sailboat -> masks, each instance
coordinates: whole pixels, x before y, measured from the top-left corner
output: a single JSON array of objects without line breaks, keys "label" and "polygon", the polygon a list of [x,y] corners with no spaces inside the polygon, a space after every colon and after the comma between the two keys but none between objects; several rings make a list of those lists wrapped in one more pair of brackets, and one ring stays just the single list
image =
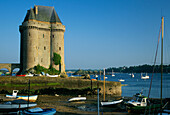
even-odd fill
[{"label": "sailboat", "polygon": [[115,75],[112,69],[112,74],[113,78]]},{"label": "sailboat", "polygon": [[134,78],[134,74],[132,72],[131,77]]},{"label": "sailboat", "polygon": [[[147,112],[157,113],[162,112],[164,108],[167,105],[168,101],[163,107],[162,98],[162,84],[163,68],[163,35],[164,31],[163,33],[164,23],[164,17],[162,17],[161,26],[160,32],[162,33],[162,38],[161,53],[161,95],[160,97],[161,103],[157,104],[150,103],[149,101],[149,97],[152,83],[152,78],[151,80],[149,92],[148,97],[146,97],[142,95],[136,95],[136,98],[133,100],[129,101],[126,103],[126,107],[128,111],[128,112],[139,113],[149,113]],[[156,58],[158,49],[158,44],[157,47],[156,54],[154,64],[154,66],[156,62]],[[153,72],[154,74],[154,70],[153,68]],[[153,75],[152,73],[152,77],[153,79]],[[160,33],[159,34],[160,36]]]},{"label": "sailboat", "polygon": [[111,106],[116,105],[124,101],[123,100],[122,98],[117,100],[105,100],[105,68],[104,70],[104,84],[103,82],[104,88],[103,101],[101,101],[101,105],[104,106]]}]

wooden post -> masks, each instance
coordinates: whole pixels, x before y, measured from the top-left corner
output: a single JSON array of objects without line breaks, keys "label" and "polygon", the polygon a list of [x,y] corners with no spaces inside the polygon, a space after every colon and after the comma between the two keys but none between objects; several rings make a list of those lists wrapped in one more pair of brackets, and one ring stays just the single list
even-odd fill
[{"label": "wooden post", "polygon": [[104,87],[103,92],[104,90],[103,94],[104,96],[103,97],[103,101],[105,101],[105,67],[104,70],[104,85],[103,83]]},{"label": "wooden post", "polygon": [[100,115],[100,111],[99,102],[99,76],[97,82],[97,87],[98,99],[98,115]]},{"label": "wooden post", "polygon": [[29,78],[28,87],[28,100],[27,111],[29,107],[29,99],[30,87],[30,80]]},{"label": "wooden post", "polygon": [[161,49],[161,108],[162,106],[162,86],[163,72],[163,44],[164,30],[164,17],[162,17],[162,38],[161,42],[162,40]]},{"label": "wooden post", "polygon": [[91,92],[92,90],[92,79],[91,81]]}]

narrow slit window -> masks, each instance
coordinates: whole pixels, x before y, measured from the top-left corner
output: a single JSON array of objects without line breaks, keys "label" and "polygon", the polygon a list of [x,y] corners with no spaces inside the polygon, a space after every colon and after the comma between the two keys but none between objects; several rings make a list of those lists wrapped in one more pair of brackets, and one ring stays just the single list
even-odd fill
[{"label": "narrow slit window", "polygon": [[61,47],[59,47],[59,51],[61,51]]},{"label": "narrow slit window", "polygon": [[44,35],[43,33],[43,37],[44,39]]},{"label": "narrow slit window", "polygon": [[44,50],[46,50],[46,47],[44,45]]}]

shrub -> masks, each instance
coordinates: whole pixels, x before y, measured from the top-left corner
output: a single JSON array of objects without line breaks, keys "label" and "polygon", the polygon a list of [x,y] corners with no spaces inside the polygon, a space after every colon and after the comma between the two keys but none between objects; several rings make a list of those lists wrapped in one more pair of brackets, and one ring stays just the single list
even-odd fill
[{"label": "shrub", "polygon": [[59,73],[61,72],[52,67],[52,66],[51,64],[48,70],[48,73],[52,75],[52,74],[55,75],[53,74],[58,75],[61,74]]},{"label": "shrub", "polygon": [[53,60],[55,65],[59,65],[61,62],[61,56],[59,54],[55,53],[53,53]]},{"label": "shrub", "polygon": [[50,65],[49,69],[45,68],[46,67],[40,66],[38,63],[38,65],[34,67],[35,73],[37,74],[41,74],[39,73],[43,72],[53,75],[59,75],[60,73],[61,72],[57,70],[51,66]]},{"label": "shrub", "polygon": [[60,74],[60,77],[63,78],[67,78],[68,77],[66,73],[64,72]]}]

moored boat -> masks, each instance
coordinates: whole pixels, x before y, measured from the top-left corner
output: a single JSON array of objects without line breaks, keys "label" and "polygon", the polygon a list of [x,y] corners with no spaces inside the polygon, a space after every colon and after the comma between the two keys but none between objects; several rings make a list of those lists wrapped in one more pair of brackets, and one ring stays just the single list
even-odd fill
[{"label": "moored boat", "polygon": [[120,82],[124,82],[126,80],[122,79],[117,80]]},{"label": "moored boat", "polygon": [[20,114],[23,115],[21,114],[26,115],[54,115],[56,113],[56,109],[52,108],[43,109],[39,108],[32,108],[34,109],[23,110],[25,111],[20,111]]},{"label": "moored boat", "polygon": [[[31,102],[35,102],[37,100],[38,96],[39,95],[31,95],[33,96],[29,96],[29,101]],[[17,96],[17,99],[22,99],[28,101],[28,96]]]},{"label": "moored boat", "polygon": [[141,79],[149,79],[149,75],[148,77],[147,72],[145,76],[144,77],[141,73]]},{"label": "moored boat", "polygon": [[119,99],[121,100],[112,100],[108,101],[110,100],[106,101],[102,101],[101,104],[103,106],[111,106],[116,105],[124,101],[122,100],[124,99]]},{"label": "moored boat", "polygon": [[101,105],[104,106],[111,106],[116,105],[122,102],[123,100],[124,99],[114,100],[105,100],[105,68],[103,74],[104,72],[104,81],[103,79],[104,84],[103,82],[104,89],[103,92],[104,90],[103,95],[103,100],[101,101]]},{"label": "moored boat", "polygon": [[0,103],[0,111],[3,112],[17,112],[19,110],[25,109],[29,107],[33,107],[37,105],[36,103],[31,103],[31,101],[28,105],[28,102],[24,100],[21,99],[19,100],[10,101],[6,102]]},{"label": "moored boat", "polygon": [[71,98],[68,100],[69,102],[78,101],[85,101],[86,99],[86,97],[75,97]]},{"label": "moored boat", "polygon": [[[28,101],[28,96],[21,96],[17,95],[18,91],[19,90],[13,90],[13,94],[11,95],[6,95],[6,97],[11,98],[22,99]],[[33,96],[29,96],[29,101],[31,102],[35,102],[37,100],[38,96],[39,95],[31,95]]]}]

